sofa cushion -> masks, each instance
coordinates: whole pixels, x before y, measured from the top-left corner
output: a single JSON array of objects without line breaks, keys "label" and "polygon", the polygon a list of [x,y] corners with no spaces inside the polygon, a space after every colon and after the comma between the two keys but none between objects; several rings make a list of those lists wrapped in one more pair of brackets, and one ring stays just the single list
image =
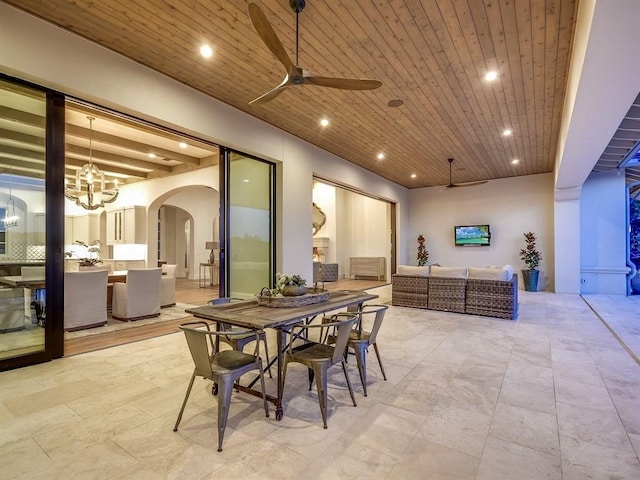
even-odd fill
[{"label": "sofa cushion", "polygon": [[399,265],[397,271],[398,275],[413,276],[418,276],[429,277],[429,266],[415,266]]},{"label": "sofa cushion", "polygon": [[505,281],[510,281],[513,276],[513,269],[509,264],[504,266],[489,266],[484,268],[474,267],[470,267],[468,273],[468,279],[492,280]]},{"label": "sofa cushion", "polygon": [[445,267],[433,265],[431,266],[430,275],[434,277],[459,278],[466,279],[468,271],[467,267]]}]

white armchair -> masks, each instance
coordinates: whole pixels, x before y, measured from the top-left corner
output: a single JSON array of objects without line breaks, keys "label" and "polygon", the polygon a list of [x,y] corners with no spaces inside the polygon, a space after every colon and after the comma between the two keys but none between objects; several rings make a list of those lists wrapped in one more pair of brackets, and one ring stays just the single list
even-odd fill
[{"label": "white armchair", "polygon": [[87,271],[72,271],[64,273],[64,330],[71,331],[107,325],[107,292],[108,270],[89,270]]},{"label": "white armchair", "polygon": [[177,265],[170,265],[164,264],[161,268],[163,274],[161,278],[161,308],[173,306],[176,304],[175,295],[175,286],[176,282],[175,273]]},{"label": "white armchair", "polygon": [[116,319],[128,321],[151,317],[159,316],[160,312],[161,272],[161,268],[150,268],[148,269],[129,269],[127,272],[127,279],[126,283],[113,283],[113,292],[112,317]]},{"label": "white armchair", "polygon": [[25,328],[25,303],[24,290],[21,286],[20,288],[0,288],[0,333],[15,331],[21,330]]}]

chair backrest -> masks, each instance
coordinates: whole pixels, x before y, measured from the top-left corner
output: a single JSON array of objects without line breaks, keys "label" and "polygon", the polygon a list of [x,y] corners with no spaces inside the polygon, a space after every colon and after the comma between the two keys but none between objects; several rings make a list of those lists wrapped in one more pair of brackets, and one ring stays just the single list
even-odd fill
[{"label": "chair backrest", "polygon": [[342,360],[344,356],[347,345],[352,327],[358,317],[358,316],[352,313],[341,313],[334,315],[335,321],[338,322],[335,326],[337,331],[335,344],[334,345],[334,352],[332,362],[334,364]]},{"label": "chair backrest", "polygon": [[128,288],[139,288],[150,281],[159,291],[161,278],[161,268],[141,268],[139,269],[131,269],[127,270],[127,282]]},{"label": "chair backrest", "polygon": [[45,266],[21,266],[21,275],[23,280],[28,279],[45,279]]},{"label": "chair backrest", "polygon": [[360,316],[360,321],[362,326],[365,318],[370,316],[375,315],[372,328],[371,329],[369,337],[369,343],[375,343],[377,334],[380,328],[386,312],[388,309],[388,305],[365,305],[361,307]]},{"label": "chair backrest", "polygon": [[86,325],[91,325],[107,321],[107,292],[108,272],[104,270],[88,270],[90,271],[64,272],[64,329],[72,329]]},{"label": "chair backrest", "polygon": [[162,268],[162,272],[164,276],[171,277],[175,277],[175,273],[177,268],[177,265],[173,264],[163,264],[161,268]]},{"label": "chair backrest", "polygon": [[211,356],[216,352],[209,349],[215,349],[215,342],[208,341],[209,333],[209,325],[205,322],[189,322],[178,326],[185,334],[186,340],[189,347],[190,353],[194,362],[196,375],[213,380],[213,375],[211,363]]}]

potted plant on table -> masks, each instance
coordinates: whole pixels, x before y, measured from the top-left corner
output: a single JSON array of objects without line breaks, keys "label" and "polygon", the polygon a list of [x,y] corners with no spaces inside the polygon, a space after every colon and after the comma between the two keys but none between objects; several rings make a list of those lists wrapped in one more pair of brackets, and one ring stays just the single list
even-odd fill
[{"label": "potted plant on table", "polygon": [[296,296],[307,294],[306,281],[302,276],[278,273],[276,275],[276,283],[275,288],[271,291],[272,295]]},{"label": "potted plant on table", "polygon": [[426,247],[426,241],[425,237],[420,233],[417,238],[418,247],[417,250],[417,266],[423,266],[427,265],[429,257],[429,253]]},{"label": "potted plant on table", "polygon": [[542,257],[541,253],[536,250],[536,235],[532,232],[528,232],[524,234],[526,247],[520,250],[520,257],[524,262],[527,267],[527,270],[522,270],[523,279],[526,292],[527,291],[537,291],[539,272],[537,268]]},{"label": "potted plant on table", "polygon": [[77,250],[65,252],[65,257],[72,258],[74,257],[79,260],[79,267],[94,267],[103,261],[100,258],[100,248],[101,244],[99,240],[94,240],[88,244],[77,239],[73,244],[83,248],[81,254]]}]

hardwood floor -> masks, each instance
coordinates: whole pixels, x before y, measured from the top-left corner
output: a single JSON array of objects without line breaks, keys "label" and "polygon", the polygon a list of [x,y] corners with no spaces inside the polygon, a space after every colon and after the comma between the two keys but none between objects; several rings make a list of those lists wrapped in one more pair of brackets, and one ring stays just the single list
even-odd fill
[{"label": "hardwood floor", "polygon": [[[133,321],[130,328],[113,332],[71,339],[65,339],[64,350],[64,355],[69,356],[119,345],[177,332],[180,324],[190,317],[186,313],[184,318],[166,321],[148,325],[137,325]],[[194,305],[203,305],[208,301],[219,296],[217,285],[206,288],[200,288],[197,280],[177,279],[176,280],[176,302]],[[387,283],[374,280],[340,280],[336,282],[328,282],[323,285],[326,290],[363,290],[383,285]]]}]

